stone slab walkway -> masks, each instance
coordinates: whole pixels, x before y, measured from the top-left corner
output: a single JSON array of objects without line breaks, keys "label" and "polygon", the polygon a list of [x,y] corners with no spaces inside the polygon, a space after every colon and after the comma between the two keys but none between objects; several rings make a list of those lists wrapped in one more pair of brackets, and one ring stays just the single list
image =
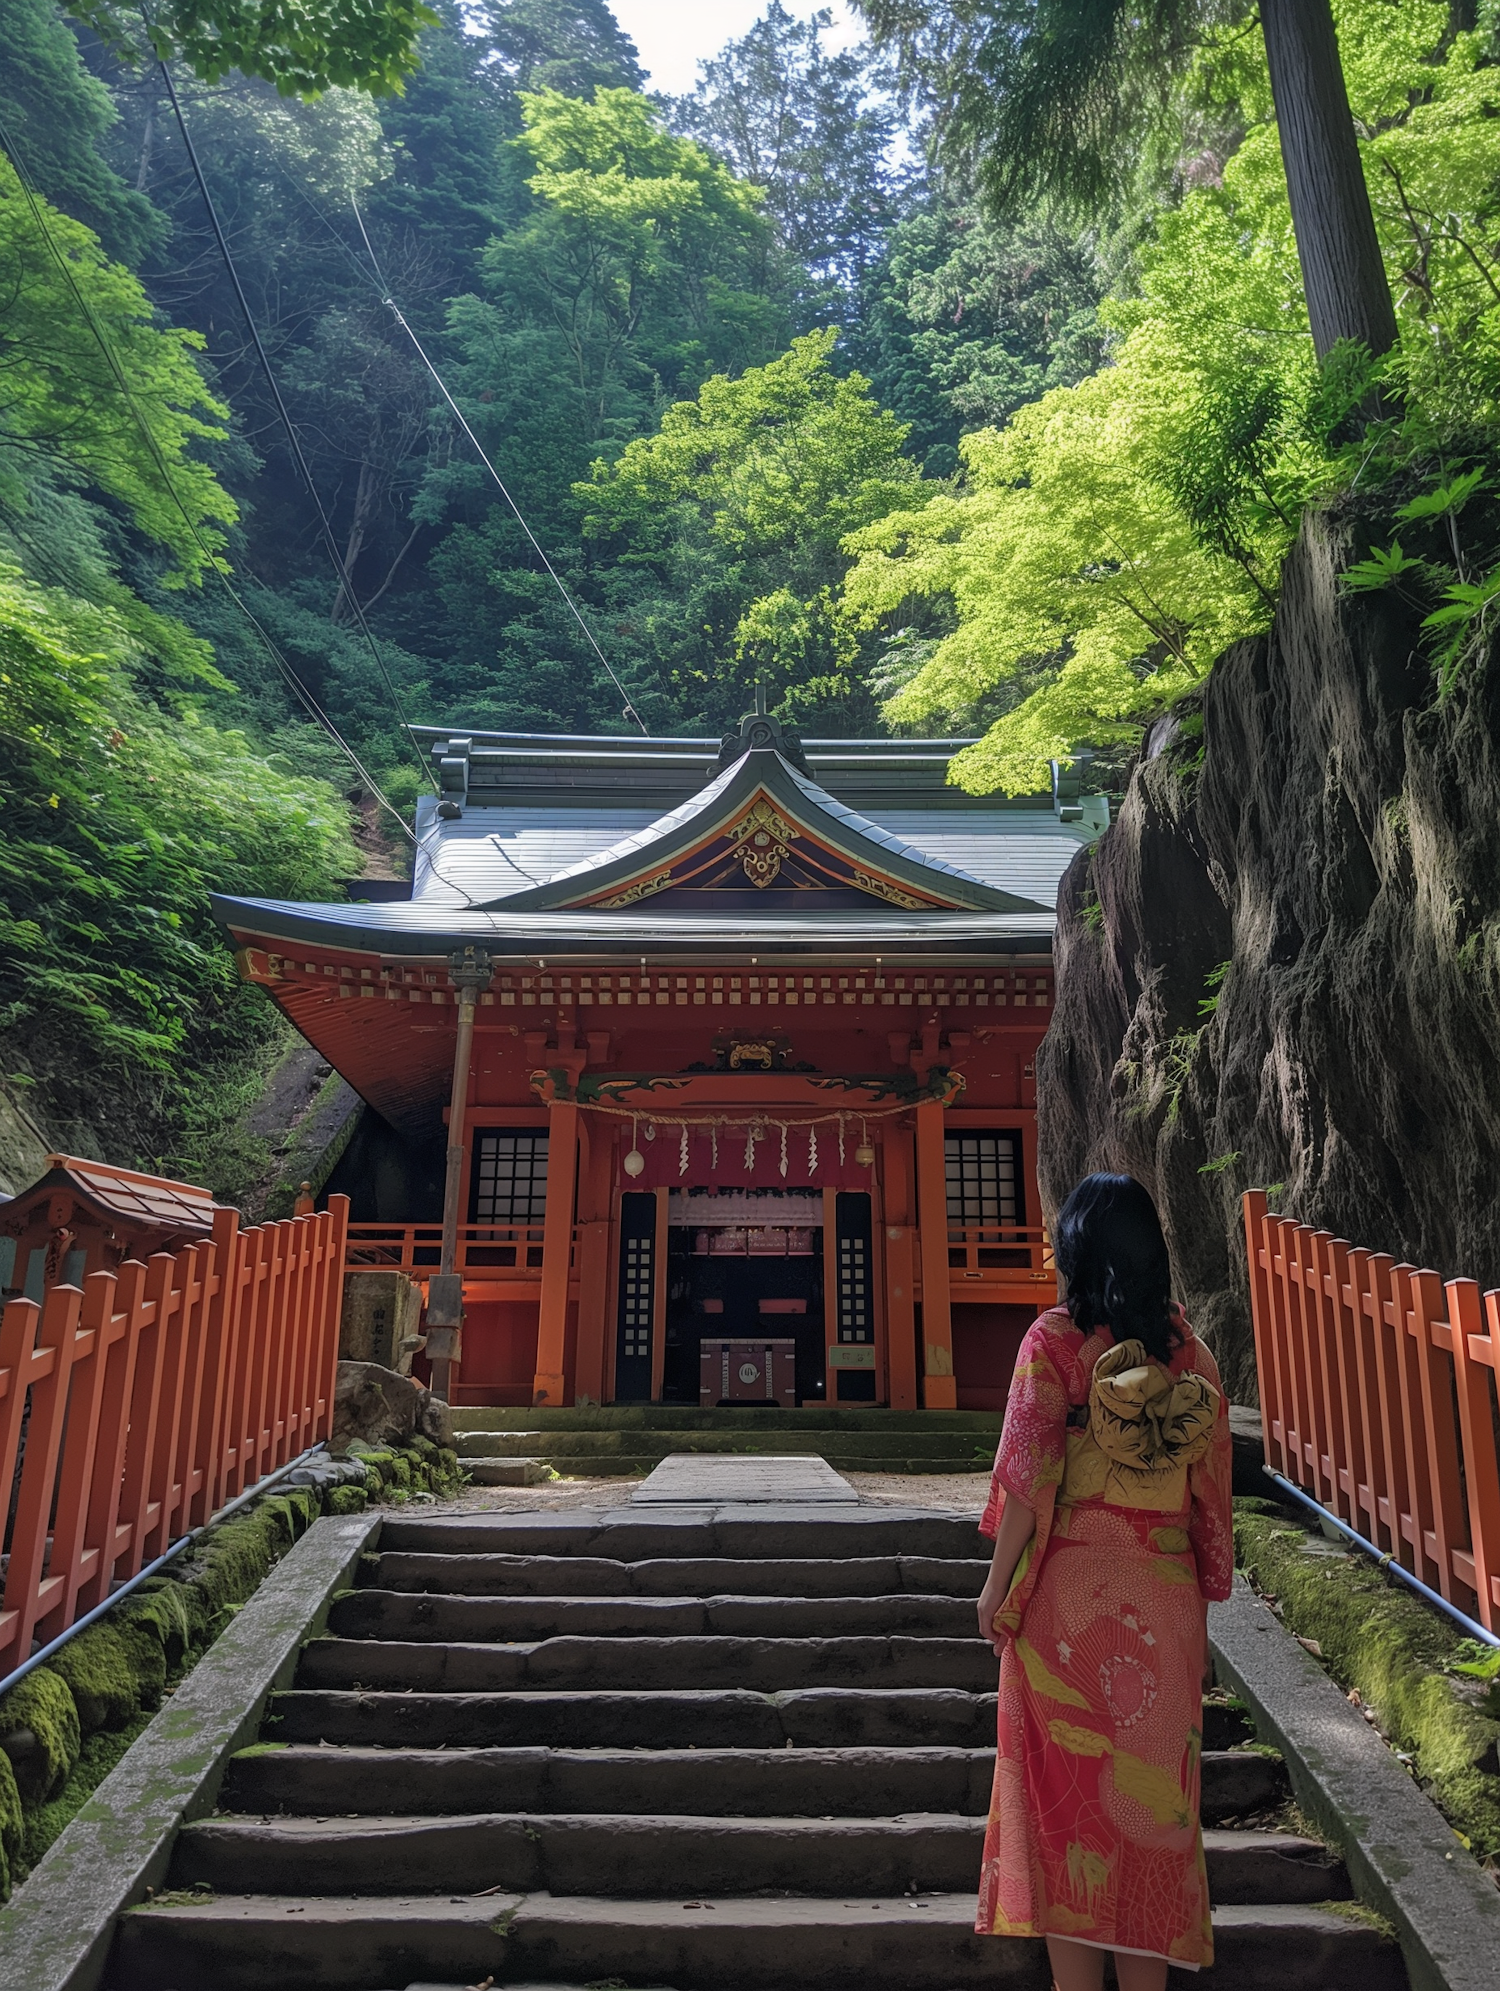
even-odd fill
[{"label": "stone slab walkway", "polygon": [[631,1492],[633,1505],[716,1505],[724,1503],[794,1505],[857,1505],[859,1497],[852,1485],[820,1457],[806,1454],[745,1456],[681,1453],[668,1456]]}]

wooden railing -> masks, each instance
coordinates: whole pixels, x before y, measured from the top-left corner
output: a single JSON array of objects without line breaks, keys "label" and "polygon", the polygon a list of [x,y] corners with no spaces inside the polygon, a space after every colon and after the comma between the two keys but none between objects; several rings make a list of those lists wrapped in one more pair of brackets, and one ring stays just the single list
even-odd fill
[{"label": "wooden railing", "polygon": [[1448,1280],[1268,1213],[1263,1193],[1253,1191],[1243,1199],[1264,1439],[1268,1464],[1434,1591],[1492,1631],[1500,1629],[1500,1474],[1496,1393],[1500,1383],[1500,1291],[1482,1292],[1472,1279]]},{"label": "wooden railing", "polygon": [[[442,1224],[414,1224],[363,1222],[348,1225],[344,1268],[349,1271],[400,1270],[419,1280],[438,1270],[441,1253]],[[542,1267],[543,1229],[540,1220],[530,1225],[479,1224],[459,1227],[456,1270],[480,1278],[505,1274],[540,1280]]]},{"label": "wooden railing", "polygon": [[1043,1227],[991,1227],[948,1229],[948,1261],[951,1273],[968,1278],[1003,1277],[1007,1274],[1053,1281],[1055,1273],[1050,1237]]},{"label": "wooden railing", "polygon": [[0,1486],[8,1495],[4,1589],[0,1602],[0,1675],[26,1659],[36,1639],[46,1643],[226,1502],[331,1432],[348,1199],[334,1196],[322,1214],[240,1231],[237,1211],[219,1209],[210,1238],[176,1252],[89,1275],[83,1288],[55,1284],[42,1303],[13,1299],[0,1316]]}]

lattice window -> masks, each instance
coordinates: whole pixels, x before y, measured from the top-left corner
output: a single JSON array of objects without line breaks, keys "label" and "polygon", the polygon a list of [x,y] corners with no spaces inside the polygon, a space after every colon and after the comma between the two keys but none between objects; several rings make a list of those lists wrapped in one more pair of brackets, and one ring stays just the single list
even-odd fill
[{"label": "lattice window", "polygon": [[945,1136],[947,1214],[950,1225],[965,1228],[1015,1225],[1020,1222],[1019,1171],[1019,1138],[1013,1133],[979,1132]]},{"label": "lattice window", "polygon": [[869,1241],[864,1235],[838,1237],[838,1315],[839,1337],[842,1342],[864,1342],[870,1340]]},{"label": "lattice window", "polygon": [[545,1214],[548,1155],[548,1132],[498,1130],[481,1132],[476,1140],[471,1221],[476,1223],[541,1224]]},{"label": "lattice window", "polygon": [[622,1340],[621,1352],[625,1359],[649,1359],[651,1319],[653,1299],[655,1239],[652,1235],[625,1238],[621,1272],[621,1318]]}]

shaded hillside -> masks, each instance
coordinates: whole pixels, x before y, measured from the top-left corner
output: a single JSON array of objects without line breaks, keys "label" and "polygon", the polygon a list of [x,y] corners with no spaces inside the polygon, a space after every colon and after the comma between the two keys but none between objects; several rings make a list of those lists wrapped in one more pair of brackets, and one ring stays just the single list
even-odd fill
[{"label": "shaded hillside", "polygon": [[1090,1167],[1134,1171],[1159,1195],[1187,1310],[1214,1338],[1237,1396],[1254,1394],[1239,1199],[1245,1186],[1283,1184],[1275,1204],[1303,1221],[1438,1270],[1500,1285],[1500,665],[1492,655],[1467,670],[1445,702],[1417,645],[1416,618],[1393,595],[1345,597],[1336,577],[1352,556],[1355,527],[1309,520],[1287,565],[1280,609],[1269,637],[1234,646],[1217,665],[1202,696],[1153,729],[1114,828],[1067,873],[1060,896],[1058,1012],[1037,1064],[1044,1191],[1054,1202]]}]

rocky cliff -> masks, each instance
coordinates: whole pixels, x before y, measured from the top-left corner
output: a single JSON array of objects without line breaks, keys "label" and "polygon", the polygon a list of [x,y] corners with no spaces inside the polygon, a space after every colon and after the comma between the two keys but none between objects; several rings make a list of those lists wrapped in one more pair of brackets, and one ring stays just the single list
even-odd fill
[{"label": "rocky cliff", "polygon": [[1162,1207],[1183,1304],[1215,1345],[1236,1398],[1253,1401],[1254,1378],[1239,1202],[1244,1187],[1279,1184],[1274,1207],[1400,1258],[1500,1286],[1500,659],[1472,667],[1443,702],[1418,644],[1417,616],[1394,595],[1341,595],[1337,573],[1366,548],[1357,523],[1310,521],[1289,561],[1273,633],[1228,651],[1195,697],[1152,730],[1114,827],[1073,865],[1060,888],[1057,1013],[1037,1064],[1043,1195],[1054,1205],[1081,1174],[1099,1167],[1127,1169],[1149,1184]]}]

